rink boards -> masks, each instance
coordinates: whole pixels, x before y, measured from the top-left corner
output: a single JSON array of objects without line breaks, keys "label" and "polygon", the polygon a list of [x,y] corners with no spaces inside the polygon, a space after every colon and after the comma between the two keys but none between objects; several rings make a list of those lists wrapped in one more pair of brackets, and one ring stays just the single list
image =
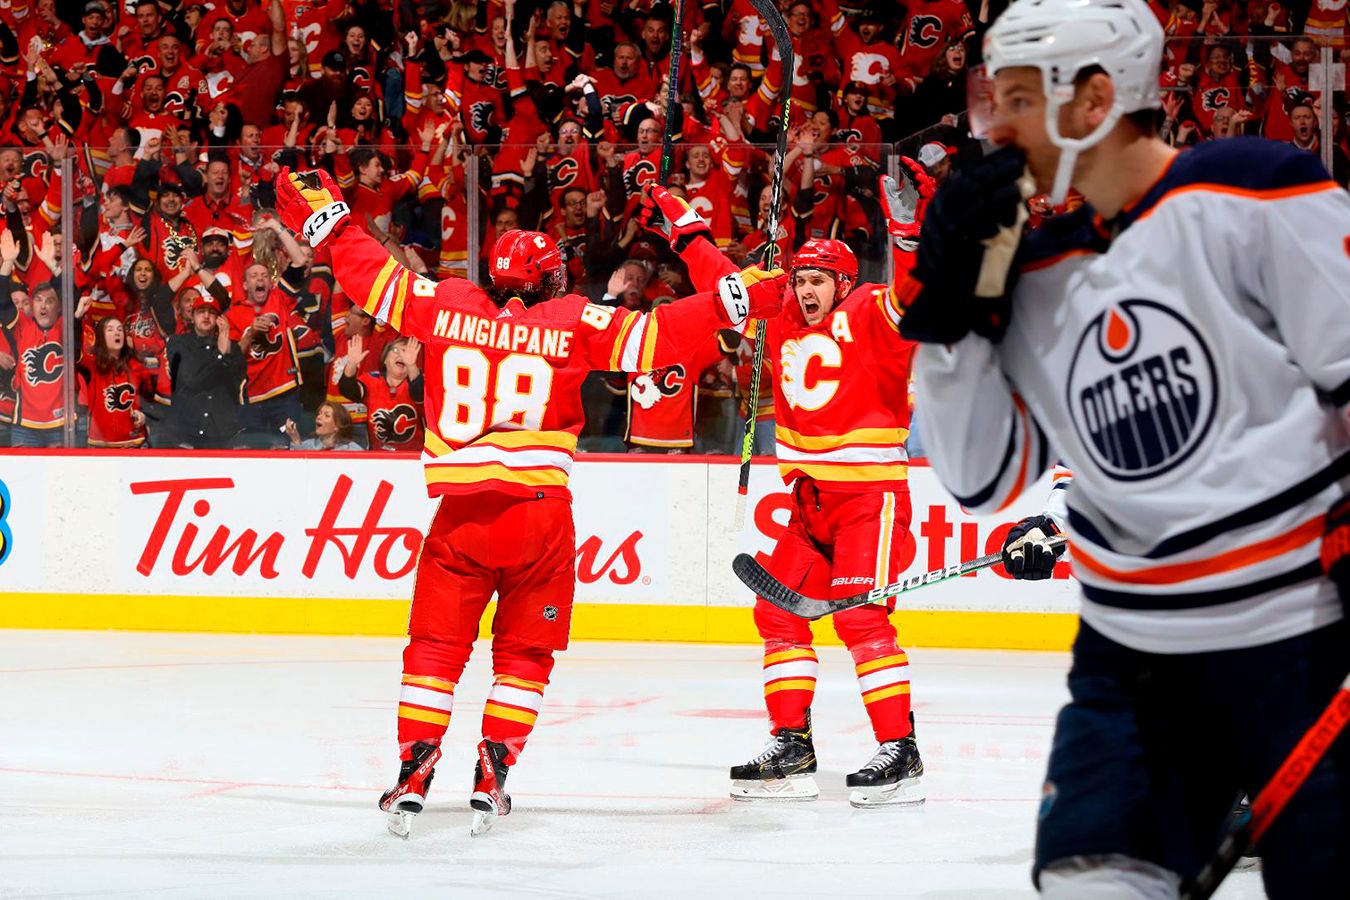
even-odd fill
[{"label": "rink boards", "polygon": [[[305,454],[98,453],[49,451],[0,453],[0,543],[0,627],[393,635],[404,634],[420,537],[435,507],[425,492],[420,463],[412,456]],[[754,598],[731,574],[730,561],[737,552],[767,554],[787,520],[790,498],[773,465],[755,465],[745,532],[732,532],[737,474],[735,460],[659,462],[591,455],[577,462],[572,479],[579,551],[573,639],[751,642],[757,638],[749,608]],[[1067,649],[1076,628],[1076,585],[1063,567],[1050,582],[1014,583],[995,568],[907,594],[894,617],[905,645],[982,648]],[[940,486],[929,468],[916,464],[910,471],[913,524],[905,540],[906,574],[916,574],[998,550],[1011,523],[1041,509],[1050,486],[1046,478],[996,518],[967,516]],[[827,621],[817,631],[823,643],[836,641]]]}]

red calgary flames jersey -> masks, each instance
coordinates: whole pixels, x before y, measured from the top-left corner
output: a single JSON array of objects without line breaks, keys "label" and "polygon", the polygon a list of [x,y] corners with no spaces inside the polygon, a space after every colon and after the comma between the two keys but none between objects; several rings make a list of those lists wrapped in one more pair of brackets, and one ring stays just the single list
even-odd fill
[{"label": "red calgary flames jersey", "polygon": [[[798,304],[789,298],[779,316],[766,322],[766,361],[772,370],[777,448],[780,472],[786,484],[804,476],[833,491],[906,491],[908,462],[904,446],[909,426],[908,381],[915,345],[899,334],[900,308],[893,289],[877,284],[862,284],[836,305],[819,325],[806,326]],[[685,251],[684,258],[696,281],[735,269],[708,240],[699,238]]]},{"label": "red calgary flames jersey", "polygon": [[714,291],[665,305],[647,314],[597,305],[575,294],[527,307],[517,298],[498,308],[481,287],[460,278],[434,283],[397,264],[362,228],[347,226],[333,241],[333,272],[345,291],[370,314],[424,345],[425,428],[423,457],[429,495],[493,491],[523,496],[570,496],[568,482],[578,437],[585,420],[579,390],[588,371],[647,371],[694,357],[719,329],[743,324],[732,319],[731,304]]}]

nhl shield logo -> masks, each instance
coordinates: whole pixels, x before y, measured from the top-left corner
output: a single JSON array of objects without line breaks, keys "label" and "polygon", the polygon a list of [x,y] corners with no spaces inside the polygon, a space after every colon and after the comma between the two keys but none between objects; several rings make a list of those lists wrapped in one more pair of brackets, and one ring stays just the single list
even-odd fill
[{"label": "nhl shield logo", "polygon": [[557,606],[549,605],[544,607],[543,611],[543,615],[546,620],[551,622],[556,620],[558,616],[558,611]]},{"label": "nhl shield logo", "polygon": [[1066,398],[1076,433],[1093,461],[1105,474],[1122,481],[1136,481],[1161,476],[1186,460],[1204,440],[1214,420],[1219,398],[1214,358],[1198,330],[1173,309],[1151,300],[1131,299],[1113,305],[1090,322],[1079,340],[1070,369]]}]

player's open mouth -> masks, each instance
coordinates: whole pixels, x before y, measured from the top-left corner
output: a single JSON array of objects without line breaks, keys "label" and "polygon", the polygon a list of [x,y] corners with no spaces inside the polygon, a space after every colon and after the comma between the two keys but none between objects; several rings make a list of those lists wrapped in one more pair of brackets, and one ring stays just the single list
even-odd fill
[{"label": "player's open mouth", "polygon": [[813,301],[803,301],[803,308],[805,313],[808,317],[816,315],[819,311],[820,307],[820,303]]}]

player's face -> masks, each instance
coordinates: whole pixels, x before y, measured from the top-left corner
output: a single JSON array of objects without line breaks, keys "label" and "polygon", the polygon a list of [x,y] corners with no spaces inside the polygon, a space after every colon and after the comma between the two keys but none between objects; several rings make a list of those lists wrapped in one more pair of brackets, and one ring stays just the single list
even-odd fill
[{"label": "player's face", "polygon": [[[1040,71],[1029,66],[1000,70],[994,78],[994,107],[989,136],[997,145],[1014,145],[1023,151],[1039,192],[1048,192],[1052,189],[1060,154],[1049,138],[1045,122],[1046,104]],[[1061,133],[1065,132],[1065,116],[1062,108],[1060,125]]]},{"label": "player's face", "polygon": [[792,284],[804,318],[808,326],[819,324],[831,311],[835,301],[836,283],[833,274],[816,269],[805,269],[793,273]]}]

